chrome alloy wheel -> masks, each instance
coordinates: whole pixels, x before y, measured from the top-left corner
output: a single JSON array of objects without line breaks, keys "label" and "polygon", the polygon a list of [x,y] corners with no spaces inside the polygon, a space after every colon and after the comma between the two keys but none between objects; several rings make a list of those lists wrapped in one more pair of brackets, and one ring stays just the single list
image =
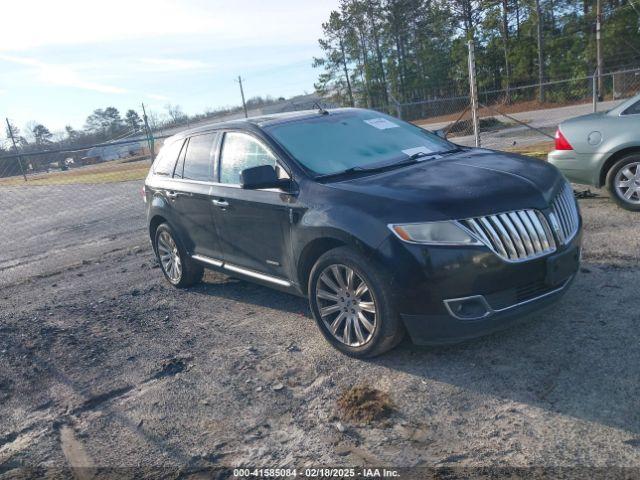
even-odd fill
[{"label": "chrome alloy wheel", "polygon": [[159,236],[157,245],[159,258],[164,271],[172,283],[177,283],[180,281],[182,274],[182,264],[176,243],[170,234],[166,231],[162,231]]},{"label": "chrome alloy wheel", "polygon": [[618,171],[614,180],[615,189],[619,197],[627,202],[634,204],[640,204],[640,162],[634,162],[626,165]]},{"label": "chrome alloy wheel", "polygon": [[365,281],[352,268],[339,264],[334,264],[325,268],[319,277],[316,288],[316,303],[322,319],[327,328],[337,340],[346,345],[353,347],[358,347],[367,343],[372,337],[377,326],[377,311],[374,297]]}]

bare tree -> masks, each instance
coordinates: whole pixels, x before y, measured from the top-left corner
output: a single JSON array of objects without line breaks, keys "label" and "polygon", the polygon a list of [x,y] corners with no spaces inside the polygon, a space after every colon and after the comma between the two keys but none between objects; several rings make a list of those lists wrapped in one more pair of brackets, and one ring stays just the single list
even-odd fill
[{"label": "bare tree", "polygon": [[187,118],[179,104],[173,105],[168,102],[165,106],[168,115],[172,123],[177,123]]}]

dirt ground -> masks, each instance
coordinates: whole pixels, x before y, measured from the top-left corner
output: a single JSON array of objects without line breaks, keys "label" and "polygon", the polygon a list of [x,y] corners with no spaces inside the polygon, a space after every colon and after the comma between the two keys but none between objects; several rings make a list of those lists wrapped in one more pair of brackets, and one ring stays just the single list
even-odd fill
[{"label": "dirt ground", "polygon": [[[638,216],[619,209],[606,197],[580,200],[585,223],[583,269],[567,296],[555,307],[510,330],[461,345],[434,348],[418,347],[406,342],[388,354],[370,361],[352,360],[329,347],[315,327],[305,300],[209,272],[202,285],[182,292],[167,286],[147,244],[143,242],[99,255],[46,276],[4,285],[0,293],[0,478],[48,474],[53,477],[100,478],[103,467],[156,468],[152,477],[180,478],[199,468],[225,466],[428,466],[640,466],[640,316],[638,309],[640,246]],[[347,390],[362,384],[381,392],[389,411],[368,423],[346,420],[337,405]],[[134,470],[124,469],[119,474],[132,477]]]}]

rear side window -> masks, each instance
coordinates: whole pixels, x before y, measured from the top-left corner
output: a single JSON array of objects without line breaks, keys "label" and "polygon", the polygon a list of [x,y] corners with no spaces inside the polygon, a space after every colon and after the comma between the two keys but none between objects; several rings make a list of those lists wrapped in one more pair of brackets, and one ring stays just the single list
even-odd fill
[{"label": "rear side window", "polygon": [[640,101],[638,101],[623,112],[623,115],[627,115],[640,114]]},{"label": "rear side window", "polygon": [[186,179],[206,181],[214,181],[215,151],[217,133],[214,132],[206,134],[194,136],[190,138],[184,159],[184,165],[182,178]]},{"label": "rear side window", "polygon": [[241,171],[248,168],[265,165],[271,165],[275,168],[277,165],[276,159],[272,153],[261,143],[256,139],[249,135],[237,132],[229,132],[225,134],[221,155],[220,178],[220,183],[233,184],[239,184]]},{"label": "rear side window", "polygon": [[178,156],[181,150],[184,140],[177,140],[163,146],[154,162],[153,170],[156,175],[172,176]]}]

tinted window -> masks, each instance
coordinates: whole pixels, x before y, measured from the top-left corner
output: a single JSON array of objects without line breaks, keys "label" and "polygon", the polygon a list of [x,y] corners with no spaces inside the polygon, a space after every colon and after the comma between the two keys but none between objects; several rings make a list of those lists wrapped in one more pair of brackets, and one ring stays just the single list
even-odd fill
[{"label": "tinted window", "polygon": [[454,145],[416,126],[381,113],[361,110],[351,110],[339,112],[333,112],[329,115],[319,115],[298,120],[264,127],[270,134],[301,163],[310,170],[319,174],[328,174],[340,172],[352,167],[366,167],[370,165],[392,163],[404,160],[416,153],[430,154],[453,149]]},{"label": "tinted window", "polygon": [[155,174],[171,176],[173,173],[174,168],[184,140],[179,140],[163,145],[154,162],[153,170]]},{"label": "tinted window", "polygon": [[245,169],[263,165],[268,165],[277,166],[275,157],[257,140],[246,134],[235,132],[230,132],[225,134],[221,155],[220,182],[231,184],[240,184],[240,172]]},{"label": "tinted window", "polygon": [[186,154],[184,159],[183,178],[186,179],[208,181],[212,181],[214,177],[215,151],[215,146],[216,132],[207,134],[191,137],[187,146]]},{"label": "tinted window", "polygon": [[640,101],[638,101],[623,112],[623,115],[625,115],[640,114]]}]

